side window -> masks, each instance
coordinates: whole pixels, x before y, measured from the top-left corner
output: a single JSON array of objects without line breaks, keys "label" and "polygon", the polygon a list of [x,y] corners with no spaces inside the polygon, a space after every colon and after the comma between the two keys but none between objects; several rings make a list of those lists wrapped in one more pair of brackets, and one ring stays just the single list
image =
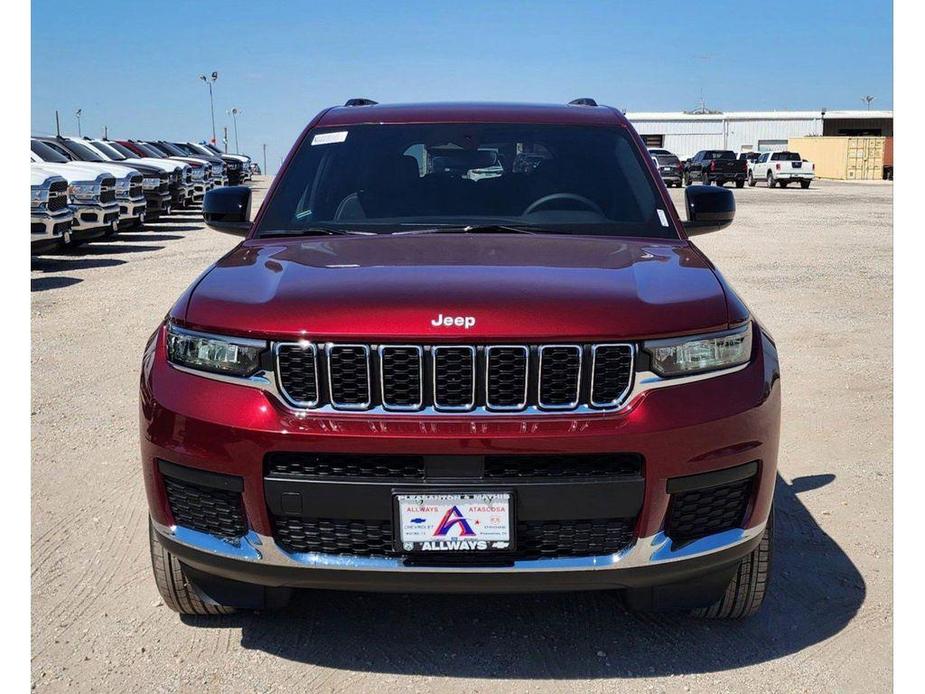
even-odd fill
[{"label": "side window", "polygon": [[769,154],[765,153],[764,155],[763,153],[759,159],[759,163],[764,163],[768,161]]},{"label": "side window", "polygon": [[771,155],[771,161],[778,161],[782,158],[781,157],[779,153],[775,153]]}]

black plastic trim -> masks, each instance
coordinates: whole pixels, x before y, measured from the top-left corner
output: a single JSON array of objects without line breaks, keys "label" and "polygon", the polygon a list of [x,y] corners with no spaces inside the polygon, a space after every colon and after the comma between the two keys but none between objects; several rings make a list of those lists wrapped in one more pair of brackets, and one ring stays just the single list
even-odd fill
[{"label": "black plastic trim", "polygon": [[687,476],[671,478],[666,481],[666,491],[671,494],[720,486],[750,478],[756,475],[758,471],[758,461],[753,461],[742,465],[715,471]]},{"label": "black plastic trim", "polygon": [[186,467],[158,459],[158,469],[164,476],[204,487],[240,493],[243,492],[243,478],[235,476]]}]

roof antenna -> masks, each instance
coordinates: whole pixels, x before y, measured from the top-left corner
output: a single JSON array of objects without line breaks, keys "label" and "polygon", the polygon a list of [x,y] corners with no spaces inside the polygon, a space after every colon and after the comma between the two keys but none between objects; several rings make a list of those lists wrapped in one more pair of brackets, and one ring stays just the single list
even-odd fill
[{"label": "roof antenna", "polygon": [[59,114],[58,110],[55,111],[56,127],[56,134],[60,139],[60,127]]}]

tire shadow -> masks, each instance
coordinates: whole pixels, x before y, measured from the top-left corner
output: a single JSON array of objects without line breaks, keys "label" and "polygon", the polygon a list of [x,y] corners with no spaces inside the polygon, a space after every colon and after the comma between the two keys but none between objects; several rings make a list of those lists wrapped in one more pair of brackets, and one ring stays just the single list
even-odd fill
[{"label": "tire shadow", "polygon": [[241,628],[241,646],[298,662],[342,670],[447,677],[541,679],[634,678],[724,671],[780,658],[827,639],[844,629],[864,602],[867,586],[846,552],[825,533],[799,499],[799,494],[831,483],[836,478],[829,474],[799,478],[789,485],[778,476],[775,498],[776,532],[770,592],[759,614],[741,622],[702,621],[680,614],[627,612],[615,592],[555,593],[528,595],[410,595],[315,591],[299,591],[288,609],[278,613],[241,614],[218,618],[181,617],[185,624],[199,628]]}]

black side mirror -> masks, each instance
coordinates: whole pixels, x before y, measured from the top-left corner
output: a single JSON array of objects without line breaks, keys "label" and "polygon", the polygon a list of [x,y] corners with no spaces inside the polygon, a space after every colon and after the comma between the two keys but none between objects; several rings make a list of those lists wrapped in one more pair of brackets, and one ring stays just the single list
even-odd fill
[{"label": "black side mirror", "polygon": [[684,227],[688,237],[718,231],[730,225],[734,218],[736,206],[732,191],[719,187],[700,185],[686,187],[685,193],[688,221],[684,222]]},{"label": "black side mirror", "polygon": [[250,214],[251,210],[251,189],[245,186],[231,186],[218,188],[207,192],[203,202],[203,216],[207,226],[217,231],[239,236],[245,236],[251,228]]}]

